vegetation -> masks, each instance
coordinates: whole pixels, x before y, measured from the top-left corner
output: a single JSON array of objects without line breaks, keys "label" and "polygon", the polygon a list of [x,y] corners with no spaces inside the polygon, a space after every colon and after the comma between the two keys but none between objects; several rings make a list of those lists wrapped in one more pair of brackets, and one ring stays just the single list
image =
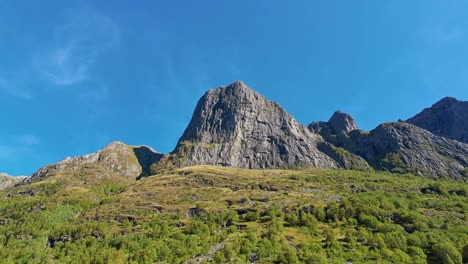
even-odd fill
[{"label": "vegetation", "polygon": [[466,181],[444,180],[436,181],[407,174],[398,175],[365,171],[322,170],[245,170],[204,166],[171,170],[163,174],[132,181],[113,175],[103,175],[95,171],[59,174],[34,183],[0,192],[0,257],[4,263],[188,263],[197,261],[211,263],[345,263],[463,263],[468,261],[468,189]]}]

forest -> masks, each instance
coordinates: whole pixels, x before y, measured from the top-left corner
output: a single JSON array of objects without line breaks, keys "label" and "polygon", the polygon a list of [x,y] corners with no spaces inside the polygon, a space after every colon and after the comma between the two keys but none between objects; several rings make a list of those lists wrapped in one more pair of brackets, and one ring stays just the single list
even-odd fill
[{"label": "forest", "polygon": [[443,263],[468,263],[468,186],[466,180],[433,180],[408,174],[392,174],[384,172],[335,170],[248,170],[203,166],[198,166],[172,170],[133,182],[123,178],[92,171],[58,174],[37,182],[0,191],[0,257],[3,263]]}]

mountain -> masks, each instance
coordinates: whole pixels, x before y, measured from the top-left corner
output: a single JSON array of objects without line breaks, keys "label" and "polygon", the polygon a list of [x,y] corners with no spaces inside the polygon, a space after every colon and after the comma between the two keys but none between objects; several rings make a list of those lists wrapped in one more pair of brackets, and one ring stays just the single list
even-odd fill
[{"label": "mountain", "polygon": [[[107,176],[120,181],[119,177],[134,180],[146,176],[157,174],[171,169],[199,165],[210,165],[250,169],[267,169],[312,168],[366,170],[372,169],[404,173],[411,173],[437,178],[444,177],[457,178],[466,177],[468,173],[468,145],[450,138],[464,140],[467,132],[466,111],[467,103],[447,97],[406,122],[386,123],[380,125],[370,132],[360,130],[352,116],[341,111],[336,111],[327,122],[313,122],[306,127],[298,122],[277,103],[270,101],[238,80],[230,85],[207,91],[198,102],[190,122],[173,151],[165,156],[145,146],[129,146],[119,142],[113,142],[95,153],[79,157],[67,158],[57,163],[43,167],[22,183],[29,183],[54,175],[72,175],[83,178],[84,183],[87,176]],[[418,123],[421,127],[409,123]]]},{"label": "mountain", "polygon": [[[242,82],[238,81],[227,86],[210,90],[199,100],[190,122],[173,152],[165,157],[152,168],[154,173],[163,168],[172,167],[182,167],[196,165],[217,165],[222,166],[253,169],[258,168],[292,168],[303,167],[336,168],[341,167],[342,159],[340,155],[327,155],[319,149],[322,148],[336,154],[318,134],[311,133],[308,129],[298,122],[276,102],[272,102],[249,88]],[[349,157],[354,157],[349,152]]]},{"label": "mountain", "polygon": [[424,175],[435,178],[445,177],[456,178],[463,178],[464,169],[468,167],[468,145],[457,141],[434,135],[428,131],[404,122],[395,122],[393,123],[385,123],[380,125],[369,133],[363,133],[359,131],[351,132],[350,137],[354,142],[354,146],[348,149],[352,152],[364,158],[370,165],[379,170],[388,170],[394,172],[407,172],[419,175]]},{"label": "mountain", "polygon": [[338,110],[331,117],[328,122],[318,121],[320,122],[313,122],[308,125],[309,130],[314,133],[320,134],[327,141],[335,145],[338,145],[338,138],[345,136],[349,132],[358,129],[357,124],[352,116],[339,110]]},{"label": "mountain", "polygon": [[428,131],[404,122],[385,123],[380,125],[370,132],[359,130],[353,118],[348,114],[337,111],[328,122],[313,122],[307,127],[313,132],[319,134],[330,143],[346,150],[365,159],[374,169],[403,173],[407,172],[437,178],[444,177],[459,178],[464,177],[465,168],[468,167],[468,145],[457,141],[434,135]]},{"label": "mountain", "polygon": [[2,190],[10,187],[24,180],[25,180],[26,177],[23,176],[19,177],[11,176],[5,173],[0,173],[0,190]]},{"label": "mountain", "polygon": [[461,142],[468,143],[468,101],[460,101],[451,97],[446,97],[436,103],[430,107],[425,109],[420,113],[406,121],[406,122],[425,129],[437,135],[457,140]]},{"label": "mountain", "polygon": [[138,177],[148,175],[150,165],[162,158],[163,155],[146,146],[130,146],[120,142],[112,142],[100,150],[95,153],[77,157],[69,157],[57,163],[43,167],[34,173],[26,182],[31,182],[61,173],[61,174],[84,173],[98,173],[102,174],[111,173],[129,179],[135,179]]}]

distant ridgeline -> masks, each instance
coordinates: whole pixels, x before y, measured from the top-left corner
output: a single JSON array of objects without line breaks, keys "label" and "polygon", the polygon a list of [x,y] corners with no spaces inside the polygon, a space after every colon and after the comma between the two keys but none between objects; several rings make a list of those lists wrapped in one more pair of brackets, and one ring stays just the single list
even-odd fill
[{"label": "distant ridgeline", "polygon": [[[96,169],[102,172],[133,179],[155,174],[175,168],[197,165],[211,165],[251,169],[279,168],[284,169],[307,168],[315,168],[363,170],[380,170],[398,173],[408,173],[435,178],[468,178],[468,103],[448,97],[443,99],[407,121],[384,123],[369,132],[360,130],[351,115],[339,111],[335,112],[328,122],[313,122],[306,127],[298,122],[277,103],[269,100],[247,87],[244,83],[237,81],[225,87],[209,90],[199,101],[188,126],[176,146],[173,152],[163,155],[154,151],[148,147],[132,147],[119,142],[110,144],[96,153],[80,157],[71,158],[43,167],[21,183],[29,183],[60,172]],[[0,182],[3,188],[18,184],[17,179],[12,180],[7,176],[3,175]]]}]

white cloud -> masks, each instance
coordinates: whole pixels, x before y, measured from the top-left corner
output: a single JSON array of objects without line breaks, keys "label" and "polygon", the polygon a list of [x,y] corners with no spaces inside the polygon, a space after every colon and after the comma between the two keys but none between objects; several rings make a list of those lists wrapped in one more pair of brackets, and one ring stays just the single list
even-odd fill
[{"label": "white cloud", "polygon": [[67,86],[79,84],[93,78],[92,73],[92,68],[97,62],[101,54],[110,49],[119,45],[121,37],[119,27],[115,24],[111,18],[95,11],[90,9],[83,9],[79,10],[72,10],[67,18],[66,22],[54,29],[53,38],[53,44],[46,50],[39,53],[36,57],[36,64],[45,79],[57,86]]},{"label": "white cloud", "polygon": [[90,75],[89,74],[90,67],[94,64],[96,60],[97,52],[92,50],[84,51],[84,53],[79,53],[79,48],[73,43],[67,43],[67,46],[59,47],[48,54],[44,62],[42,71],[44,75],[48,80],[56,85],[63,86],[76,84],[89,79]]}]

